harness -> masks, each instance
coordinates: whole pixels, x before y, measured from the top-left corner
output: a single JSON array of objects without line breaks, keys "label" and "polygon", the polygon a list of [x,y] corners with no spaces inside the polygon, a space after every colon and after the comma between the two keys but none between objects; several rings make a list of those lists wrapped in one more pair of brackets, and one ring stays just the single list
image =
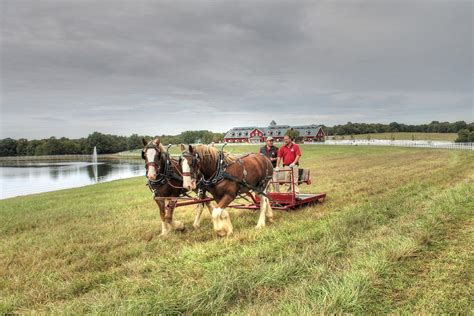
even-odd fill
[{"label": "harness", "polygon": [[[205,179],[203,174],[197,185],[199,189],[203,191],[207,191],[209,187],[214,187],[222,181],[227,180],[235,182],[239,185],[238,192],[236,193],[241,193],[242,188],[247,188],[252,190],[267,197],[268,197],[264,192],[268,182],[273,177],[268,175],[268,162],[266,168],[266,174],[265,178],[255,185],[253,185],[247,182],[247,177],[248,173],[245,167],[242,159],[250,155],[248,154],[242,157],[237,158],[236,162],[229,164],[225,163],[225,155],[223,150],[219,151],[219,156],[216,163],[216,171],[209,179]],[[230,166],[235,163],[239,163],[243,169],[243,175],[242,180],[225,171]],[[193,157],[192,164],[195,169],[200,159],[198,155],[185,152],[182,156],[184,157],[189,156]]]},{"label": "harness", "polygon": [[198,183],[198,186],[204,188],[202,189],[206,189],[208,188],[216,185],[226,178],[229,174],[225,172],[228,166],[225,162],[225,159],[223,151],[221,151],[217,160],[216,172],[209,179],[205,179],[203,175]]}]

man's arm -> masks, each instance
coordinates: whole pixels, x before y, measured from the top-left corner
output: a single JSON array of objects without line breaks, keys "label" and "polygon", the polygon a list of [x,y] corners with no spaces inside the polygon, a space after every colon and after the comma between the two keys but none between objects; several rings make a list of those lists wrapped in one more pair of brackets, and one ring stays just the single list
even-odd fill
[{"label": "man's arm", "polygon": [[281,147],[277,152],[277,158],[276,167],[274,168],[278,169],[280,164],[281,158]]}]

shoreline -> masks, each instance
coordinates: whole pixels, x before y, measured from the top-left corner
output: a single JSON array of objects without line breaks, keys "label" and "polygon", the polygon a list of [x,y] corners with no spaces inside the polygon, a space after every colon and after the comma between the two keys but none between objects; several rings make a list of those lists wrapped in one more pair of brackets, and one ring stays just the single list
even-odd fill
[{"label": "shoreline", "polygon": [[[41,156],[14,156],[0,157],[0,162],[7,161],[26,161],[53,160],[71,160],[88,161],[92,159],[92,155],[43,155]],[[118,159],[129,158],[133,159],[138,157],[131,155],[121,155],[118,153],[114,154],[102,154],[97,156],[98,159]]]}]

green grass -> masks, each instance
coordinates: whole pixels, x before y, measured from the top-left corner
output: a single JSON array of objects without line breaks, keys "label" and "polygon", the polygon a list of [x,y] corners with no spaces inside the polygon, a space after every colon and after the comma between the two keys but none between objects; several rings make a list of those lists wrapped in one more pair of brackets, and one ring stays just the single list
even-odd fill
[{"label": "green grass", "polygon": [[[184,221],[188,229],[164,239],[159,239],[160,223],[158,212],[141,177],[80,188],[16,198],[0,201],[0,313],[128,313],[132,314],[155,313],[209,312],[238,314],[277,313],[291,314],[336,313],[473,313],[473,265],[474,155],[470,152],[379,147],[303,146],[302,166],[312,169],[313,185],[303,187],[305,192],[327,192],[328,196],[324,204],[288,213],[276,211],[274,224],[263,230],[254,230],[258,215],[249,211],[231,211],[235,235],[221,240],[214,236],[208,213],[204,216],[202,228],[196,232],[191,227],[194,214],[192,207],[177,210],[176,218]],[[228,148],[235,153],[257,149],[250,146]]]},{"label": "green grass", "polygon": [[403,132],[399,132],[395,133],[377,133],[365,134],[343,135],[338,135],[334,138],[338,140],[343,139],[361,139],[365,140],[369,139],[394,140],[422,140],[445,141],[454,141],[458,137],[457,133],[425,133]]}]

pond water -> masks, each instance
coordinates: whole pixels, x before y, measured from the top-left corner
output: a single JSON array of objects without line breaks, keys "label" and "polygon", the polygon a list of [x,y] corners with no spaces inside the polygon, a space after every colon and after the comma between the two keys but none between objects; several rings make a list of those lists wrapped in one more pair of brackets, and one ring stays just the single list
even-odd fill
[{"label": "pond water", "polygon": [[143,175],[145,175],[144,165],[142,161],[130,159],[124,160],[100,160],[96,163],[81,161],[16,161],[0,162],[0,199],[29,194],[45,192],[88,185],[96,183],[109,181]]}]

